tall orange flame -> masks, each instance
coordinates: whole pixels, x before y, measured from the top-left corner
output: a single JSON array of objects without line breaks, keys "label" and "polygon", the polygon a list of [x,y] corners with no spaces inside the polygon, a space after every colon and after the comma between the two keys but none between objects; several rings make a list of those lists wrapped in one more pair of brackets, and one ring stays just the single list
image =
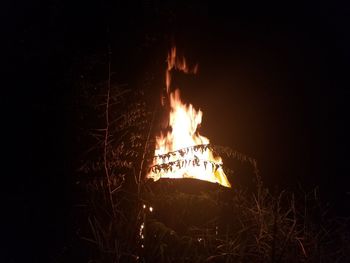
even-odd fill
[{"label": "tall orange flame", "polygon": [[210,141],[205,137],[200,135],[197,130],[202,121],[203,112],[199,110],[197,111],[191,104],[187,105],[182,102],[180,97],[180,93],[178,89],[170,93],[170,88],[172,77],[171,72],[173,69],[181,71],[187,74],[191,73],[196,74],[198,68],[196,65],[191,71],[188,67],[185,58],[177,59],[176,52],[176,48],[172,48],[167,59],[166,82],[166,89],[170,104],[169,125],[172,129],[164,135],[163,133],[156,137],[156,148],[151,171],[147,174],[147,178],[153,178],[155,181],[161,178],[193,178],[220,184],[227,187],[231,187],[222,168],[222,160],[219,156],[215,156],[208,145]]}]

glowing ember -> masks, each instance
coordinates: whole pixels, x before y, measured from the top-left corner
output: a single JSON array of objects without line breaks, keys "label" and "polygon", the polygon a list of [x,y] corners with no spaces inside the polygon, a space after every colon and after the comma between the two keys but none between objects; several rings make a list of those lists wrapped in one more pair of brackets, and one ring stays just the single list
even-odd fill
[{"label": "glowing ember", "polygon": [[209,139],[199,134],[197,130],[202,120],[203,113],[199,110],[197,111],[191,104],[187,105],[181,101],[179,89],[170,93],[171,77],[171,70],[175,69],[187,73],[191,73],[195,74],[197,71],[197,65],[193,70],[189,70],[185,58],[179,59],[176,56],[176,48],[173,48],[169,54],[167,59],[168,65],[166,72],[166,89],[170,105],[169,125],[171,129],[166,135],[162,134],[156,138],[156,142],[155,157],[153,161],[152,167],[147,177],[156,180],[163,178],[193,178],[220,184],[227,187],[231,187],[222,168],[222,160],[219,156],[215,156],[208,145]]}]

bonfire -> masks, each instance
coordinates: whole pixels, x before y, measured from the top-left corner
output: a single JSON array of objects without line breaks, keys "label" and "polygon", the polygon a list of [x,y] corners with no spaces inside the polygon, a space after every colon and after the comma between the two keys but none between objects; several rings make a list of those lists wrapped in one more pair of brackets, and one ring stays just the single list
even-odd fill
[{"label": "bonfire", "polygon": [[175,46],[170,52],[167,59],[166,80],[166,100],[170,107],[167,132],[162,132],[156,138],[156,143],[155,154],[152,165],[147,177],[156,181],[162,178],[193,178],[219,184],[226,187],[231,187],[223,169],[223,163],[221,157],[215,154],[210,145],[210,141],[207,137],[200,135],[198,130],[202,121],[203,113],[201,110],[196,110],[192,104],[186,104],[181,100],[179,88],[171,92],[172,71],[177,70],[187,74],[196,74],[198,68],[197,64],[193,69],[189,68],[184,57],[178,58]]}]

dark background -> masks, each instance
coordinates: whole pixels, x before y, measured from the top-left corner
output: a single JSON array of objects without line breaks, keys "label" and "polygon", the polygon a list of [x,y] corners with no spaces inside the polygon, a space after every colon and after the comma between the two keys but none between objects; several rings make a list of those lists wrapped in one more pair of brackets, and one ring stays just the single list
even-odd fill
[{"label": "dark background", "polygon": [[10,263],[24,259],[28,262],[48,262],[66,249],[74,233],[72,215],[74,171],[80,146],[76,144],[76,126],[73,118],[80,108],[72,102],[75,95],[72,82],[78,73],[75,66],[93,53],[106,54],[108,43],[111,44],[113,68],[121,82],[132,84],[149,72],[163,76],[165,58],[172,37],[179,49],[190,61],[199,63],[199,75],[183,79],[182,93],[185,100],[202,109],[204,113],[202,132],[215,143],[229,146],[257,159],[263,179],[268,186],[295,189],[300,185],[307,190],[319,185],[323,202],[330,204],[338,215],[349,215],[349,194],[348,149],[349,143],[347,125],[349,88],[349,7],[344,3],[334,1],[300,2],[296,1],[220,3],[216,1],[209,4],[198,1],[130,1],[123,2],[58,1],[19,1],[6,4],[2,8],[4,75],[1,99],[2,103],[4,155],[3,186],[5,195],[4,218],[6,257]]}]

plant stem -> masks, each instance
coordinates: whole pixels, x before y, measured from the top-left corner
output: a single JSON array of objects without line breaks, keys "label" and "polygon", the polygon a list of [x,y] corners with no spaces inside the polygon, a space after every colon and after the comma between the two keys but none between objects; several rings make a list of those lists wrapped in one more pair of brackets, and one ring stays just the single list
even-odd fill
[{"label": "plant stem", "polygon": [[104,148],[104,166],[106,177],[107,177],[108,191],[110,201],[113,215],[115,218],[115,212],[111,188],[111,184],[108,166],[107,163],[107,149],[108,145],[109,127],[109,106],[110,98],[111,78],[111,49],[109,45],[108,50],[108,81],[106,105],[106,127],[105,131]]},{"label": "plant stem", "polygon": [[143,167],[144,162],[146,153],[148,146],[149,141],[152,128],[154,120],[156,109],[153,111],[152,118],[149,129],[147,137],[144,148],[143,153],[143,154],[140,166],[138,178],[138,195],[140,195],[141,187],[141,179]]}]

